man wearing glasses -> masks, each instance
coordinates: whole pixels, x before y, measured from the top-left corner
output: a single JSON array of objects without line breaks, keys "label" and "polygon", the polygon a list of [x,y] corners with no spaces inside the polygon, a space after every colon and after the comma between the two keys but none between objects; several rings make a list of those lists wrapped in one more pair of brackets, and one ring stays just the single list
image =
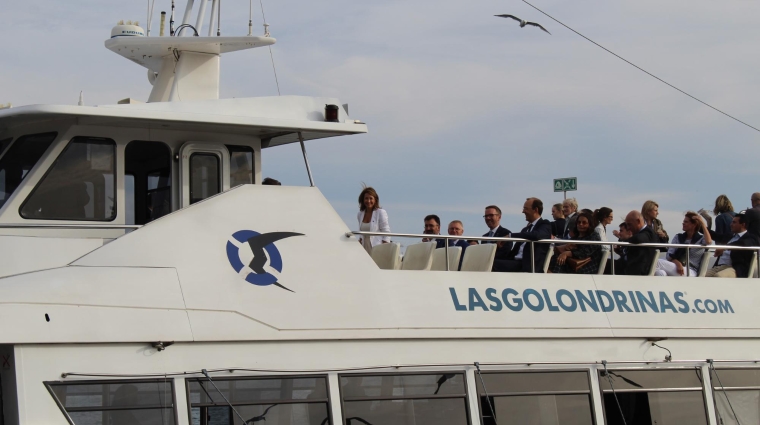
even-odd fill
[{"label": "man wearing glasses", "polygon": [[[500,225],[501,216],[502,216],[500,208],[494,205],[490,205],[485,208],[484,219],[490,231],[483,235],[485,237],[505,237],[512,232]],[[495,256],[494,263],[500,260],[505,260],[509,259],[513,244],[512,242],[498,242],[498,245]],[[497,243],[493,241],[482,241],[482,244]]]}]

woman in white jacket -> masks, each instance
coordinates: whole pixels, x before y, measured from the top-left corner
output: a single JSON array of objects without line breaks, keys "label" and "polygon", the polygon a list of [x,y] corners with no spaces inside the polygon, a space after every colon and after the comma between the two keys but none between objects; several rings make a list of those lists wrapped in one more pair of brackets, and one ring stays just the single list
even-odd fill
[{"label": "woman in white jacket", "polygon": [[[371,187],[365,187],[360,194],[358,200],[360,209],[357,215],[360,231],[379,232],[390,232],[388,216],[385,210],[380,207],[378,193]],[[372,236],[370,237],[360,238],[359,241],[368,252],[371,253],[372,247],[381,243],[390,243],[390,236]]]}]

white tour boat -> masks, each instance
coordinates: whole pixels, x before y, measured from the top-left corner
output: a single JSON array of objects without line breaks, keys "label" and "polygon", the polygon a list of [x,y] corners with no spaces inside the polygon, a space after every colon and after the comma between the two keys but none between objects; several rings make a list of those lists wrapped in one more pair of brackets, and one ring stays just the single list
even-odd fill
[{"label": "white tour boat", "polygon": [[137,25],[118,25],[104,46],[147,69],[153,88],[147,103],[88,106],[33,105],[0,110],[0,372],[1,424],[143,425],[342,424],[476,425],[760,424],[760,290],[755,279],[675,279],[625,276],[520,274],[430,270],[432,250],[419,253],[424,271],[413,270],[410,250],[402,270],[380,269],[316,187],[262,186],[261,149],[368,131],[337,99],[288,96],[266,98],[218,99],[221,54],[274,44],[272,36],[211,36],[220,4],[212,1],[208,36],[201,36],[207,0],[202,0],[195,27],[188,25],[194,0],[189,0],[180,35],[149,37]]}]

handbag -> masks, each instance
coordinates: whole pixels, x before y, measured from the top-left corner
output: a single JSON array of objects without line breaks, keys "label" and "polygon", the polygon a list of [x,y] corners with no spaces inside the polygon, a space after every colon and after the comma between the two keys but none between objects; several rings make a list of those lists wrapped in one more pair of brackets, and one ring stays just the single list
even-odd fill
[{"label": "handbag", "polygon": [[591,262],[591,258],[590,256],[583,259],[576,259],[571,257],[566,260],[567,265],[572,271],[576,272],[582,268],[586,265]]}]

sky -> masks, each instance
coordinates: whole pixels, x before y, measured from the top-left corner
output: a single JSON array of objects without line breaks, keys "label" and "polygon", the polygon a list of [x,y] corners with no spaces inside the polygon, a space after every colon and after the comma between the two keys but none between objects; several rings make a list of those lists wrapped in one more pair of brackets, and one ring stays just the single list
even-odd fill
[{"label": "sky", "polygon": [[[607,53],[518,0],[327,1],[263,0],[265,14],[276,43],[272,49],[281,95],[330,96],[349,104],[350,117],[367,122],[369,134],[310,141],[306,146],[315,182],[350,228],[356,229],[357,197],[364,184],[375,187],[389,216],[392,232],[422,233],[424,215],[439,214],[444,234],[448,221],[463,220],[466,236],[486,233],[482,216],[485,205],[497,204],[503,211],[502,225],[516,232],[526,224],[520,210],[527,196],[544,200],[544,218],[550,218],[550,205],[562,200],[563,193],[553,193],[553,178],[578,177],[578,192],[571,193],[583,208],[611,207],[617,222],[649,198],[660,204],[660,217],[671,236],[678,232],[684,211],[712,208],[717,195],[726,194],[738,210],[748,206],[751,193],[759,190],[760,133],[700,104]],[[531,3],[595,41],[672,84],[760,129],[760,81],[757,77],[760,2],[745,0],[644,0],[623,2],[535,0]],[[3,1],[0,52],[0,104],[76,104],[81,89],[86,105],[111,104],[124,97],[146,100],[150,91],[145,69],[108,51],[103,45],[118,20],[139,20],[145,27],[147,0]],[[265,47],[222,56],[221,98],[278,95],[269,52]],[[290,185],[309,185],[298,145],[266,149],[262,154],[263,173]],[[247,35],[249,1],[222,1],[222,35]],[[505,13],[543,24],[552,35],[493,15]],[[152,30],[157,33],[159,12],[170,10],[170,0],[157,0]],[[254,35],[263,33],[261,7],[254,3]],[[187,2],[177,1],[178,21]]]}]

